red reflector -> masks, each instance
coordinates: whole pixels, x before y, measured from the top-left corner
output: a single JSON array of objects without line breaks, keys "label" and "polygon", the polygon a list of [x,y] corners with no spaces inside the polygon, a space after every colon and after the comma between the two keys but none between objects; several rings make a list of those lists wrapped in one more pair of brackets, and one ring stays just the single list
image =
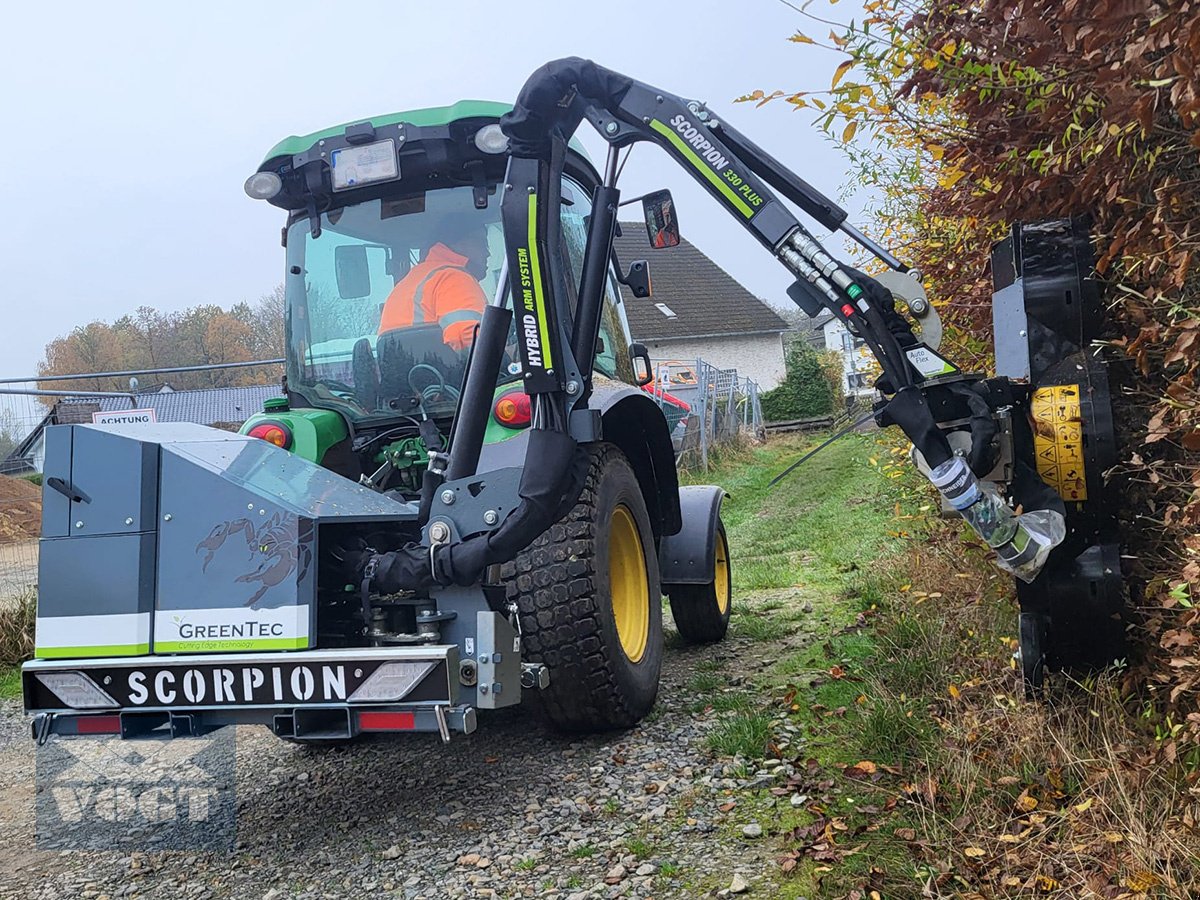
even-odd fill
[{"label": "red reflector", "polygon": [[505,392],[495,402],[493,412],[494,417],[500,424],[510,428],[522,428],[528,426],[531,421],[531,403],[529,395],[522,390]]},{"label": "red reflector", "polygon": [[100,716],[84,716],[76,719],[77,733],[82,734],[113,734],[120,733],[120,715],[102,715]]},{"label": "red reflector", "polygon": [[841,310],[844,317],[848,319],[852,317],[855,313],[855,310],[853,306],[849,304],[844,304]]},{"label": "red reflector", "polygon": [[415,715],[411,712],[359,712],[358,719],[360,730],[365,731],[384,731],[413,730],[415,726]]},{"label": "red reflector", "polygon": [[249,430],[248,435],[252,437],[264,440],[283,449],[288,449],[292,442],[292,434],[289,428],[281,423],[265,422],[257,425]]}]

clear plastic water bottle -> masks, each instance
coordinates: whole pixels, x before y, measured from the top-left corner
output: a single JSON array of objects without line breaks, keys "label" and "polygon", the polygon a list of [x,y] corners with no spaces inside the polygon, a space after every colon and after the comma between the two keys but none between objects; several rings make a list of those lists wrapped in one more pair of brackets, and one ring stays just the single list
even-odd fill
[{"label": "clear plastic water bottle", "polygon": [[930,480],[950,505],[955,508],[980,536],[997,554],[999,567],[1030,583],[1042,568],[1051,550],[1063,541],[1066,532],[1063,517],[1055,510],[1036,510],[1019,515],[991,488],[980,483],[963,458],[956,456],[934,468],[930,474]]}]

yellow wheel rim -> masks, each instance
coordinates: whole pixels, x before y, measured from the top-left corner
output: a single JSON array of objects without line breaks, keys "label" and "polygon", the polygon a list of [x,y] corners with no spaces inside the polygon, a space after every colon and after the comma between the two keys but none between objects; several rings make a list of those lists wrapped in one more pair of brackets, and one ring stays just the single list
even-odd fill
[{"label": "yellow wheel rim", "polygon": [[719,612],[723,615],[729,611],[731,587],[729,555],[726,539],[724,533],[718,530],[716,538],[715,557],[715,579],[714,586]]},{"label": "yellow wheel rim", "polygon": [[618,505],[613,513],[610,532],[609,573],[612,606],[618,637],[625,655],[635,664],[641,659],[647,646],[650,620],[650,602],[647,572],[643,546],[636,522],[630,510],[625,505]]}]

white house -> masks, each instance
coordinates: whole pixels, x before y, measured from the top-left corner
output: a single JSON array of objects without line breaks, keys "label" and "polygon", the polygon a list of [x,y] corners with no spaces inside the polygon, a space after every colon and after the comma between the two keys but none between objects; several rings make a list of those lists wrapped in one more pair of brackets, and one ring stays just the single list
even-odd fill
[{"label": "white house", "polygon": [[879,373],[878,366],[865,342],[848,331],[843,322],[829,313],[824,313],[806,323],[811,331],[809,343],[818,349],[835,352],[841,357],[843,365],[843,387],[847,397],[869,396],[874,393],[873,384]]},{"label": "white house", "polygon": [[749,291],[684,238],[677,248],[651,249],[643,223],[622,223],[622,235],[616,239],[616,249],[622,265],[627,268],[634,259],[646,259],[649,263],[654,295],[647,299],[631,299],[626,291],[625,309],[634,339],[646,345],[653,360],[691,364],[698,358],[720,369],[736,369],[740,377],[750,377],[765,391],[777,386],[785,377],[783,333],[789,326],[772,308]]}]

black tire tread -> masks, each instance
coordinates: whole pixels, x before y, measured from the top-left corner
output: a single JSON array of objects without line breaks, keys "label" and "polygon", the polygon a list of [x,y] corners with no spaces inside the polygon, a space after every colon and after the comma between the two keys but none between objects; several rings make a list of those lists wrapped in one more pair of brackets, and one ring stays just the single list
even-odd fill
[{"label": "black tire tread", "polygon": [[[689,644],[709,644],[721,641],[728,631],[732,601],[730,597],[730,609],[721,614],[715,593],[716,587],[715,582],[708,584],[676,584],[668,586],[669,598],[673,618],[680,637]],[[726,541],[726,551],[728,554],[728,542],[723,523],[718,523],[718,527]]]},{"label": "black tire tread", "polygon": [[597,529],[597,493],[602,475],[612,465],[628,465],[618,447],[602,443],[594,451],[583,490],[574,508],[500,571],[508,600],[516,603],[521,626],[524,658],[545,664],[551,671],[550,686],[538,693],[544,710],[555,727],[569,731],[593,731],[632,727],[650,710],[654,697],[646,704],[624,695],[617,679],[598,617],[606,612],[598,602],[595,564]]}]

